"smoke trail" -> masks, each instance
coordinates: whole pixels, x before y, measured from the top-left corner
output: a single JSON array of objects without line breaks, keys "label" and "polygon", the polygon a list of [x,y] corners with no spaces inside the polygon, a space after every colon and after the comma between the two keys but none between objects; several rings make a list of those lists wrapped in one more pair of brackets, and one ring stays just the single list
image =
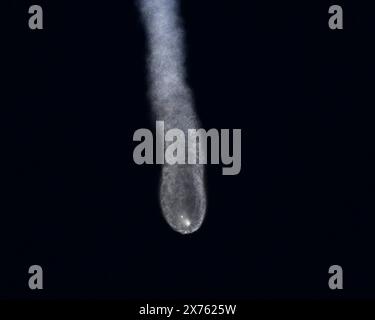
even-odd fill
[{"label": "smoke trail", "polygon": [[[147,34],[149,51],[148,65],[150,88],[150,99],[156,119],[164,121],[166,130],[177,128],[183,131],[187,137],[188,129],[199,128],[199,120],[193,108],[193,101],[191,92],[185,81],[184,56],[184,33],[178,15],[178,0],[138,0],[139,6]],[[206,209],[206,197],[204,183],[204,165],[178,164],[173,165],[163,164],[160,186],[160,202],[163,214],[166,220],[175,231],[185,234],[198,230],[204,220]],[[186,150],[196,157],[200,155],[191,148]]]}]

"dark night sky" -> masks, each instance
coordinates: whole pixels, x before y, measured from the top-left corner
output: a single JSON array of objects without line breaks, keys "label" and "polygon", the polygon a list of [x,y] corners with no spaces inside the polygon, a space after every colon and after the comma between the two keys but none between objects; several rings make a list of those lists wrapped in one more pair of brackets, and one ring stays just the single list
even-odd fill
[{"label": "dark night sky", "polygon": [[[344,7],[344,30],[335,32],[328,29],[328,9],[331,2],[306,1],[293,4],[282,1],[213,0],[183,1],[182,12],[187,34],[189,83],[194,91],[196,106],[204,128],[242,128],[242,170],[239,176],[221,176],[221,166],[208,166],[208,211],[206,221],[197,233],[185,237],[171,230],[160,213],[157,190],[160,168],[156,166],[136,166],[133,161],[133,132],[140,128],[153,128],[147,96],[145,36],[133,1],[6,1],[7,12],[2,20],[2,72],[1,107],[2,165],[0,171],[2,189],[1,212],[1,298],[365,298],[375,297],[374,226],[374,164],[373,77],[374,71],[373,12],[354,5],[354,1],[335,1]],[[41,3],[45,17],[45,30],[36,33],[28,29],[28,6]],[[39,264],[43,267],[45,288],[42,292],[31,292],[27,286],[29,265]],[[328,268],[335,263],[344,268],[344,290],[339,292],[328,289]]]}]

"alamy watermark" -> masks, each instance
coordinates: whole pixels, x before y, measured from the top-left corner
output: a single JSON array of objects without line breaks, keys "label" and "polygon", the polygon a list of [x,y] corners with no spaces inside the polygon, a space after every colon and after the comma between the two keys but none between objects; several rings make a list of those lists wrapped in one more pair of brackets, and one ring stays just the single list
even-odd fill
[{"label": "alamy watermark", "polygon": [[[141,142],[135,148],[133,154],[134,162],[139,165],[146,164],[167,164],[171,165],[198,164],[223,164],[222,175],[236,175],[240,173],[241,169],[241,129],[233,129],[232,135],[229,129],[211,129],[207,131],[204,129],[188,129],[187,132],[176,128],[165,131],[165,126],[164,121],[156,121],[156,137],[155,142],[153,134],[150,129],[140,129],[136,130],[133,136],[133,141]],[[230,150],[230,145],[232,145],[232,156]],[[208,152],[208,145],[210,145],[210,152]],[[154,143],[156,147],[154,156]],[[229,142],[232,137],[232,144]],[[208,160],[208,154],[210,159]]]}]

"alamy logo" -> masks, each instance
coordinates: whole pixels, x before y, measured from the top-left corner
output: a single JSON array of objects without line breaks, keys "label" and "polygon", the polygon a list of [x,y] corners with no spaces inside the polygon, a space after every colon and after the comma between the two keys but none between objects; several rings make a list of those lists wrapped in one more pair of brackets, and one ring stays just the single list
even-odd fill
[{"label": "alamy logo", "polygon": [[31,267],[30,265],[28,272],[33,275],[29,278],[29,280],[28,285],[31,290],[39,289],[39,290],[43,289],[43,270],[41,266],[39,265],[32,265]]},{"label": "alamy logo", "polygon": [[154,159],[154,140],[153,133],[148,129],[138,129],[133,136],[133,141],[141,142],[134,148],[133,156],[134,162],[139,165],[146,164],[167,164],[171,165],[198,164],[208,164],[208,141],[210,141],[210,164],[220,164],[220,162],[225,166],[222,170],[223,175],[238,175],[241,169],[241,129],[234,129],[232,135],[233,142],[232,145],[232,156],[230,153],[230,129],[211,129],[207,131],[203,129],[189,129],[185,131],[175,128],[165,131],[165,126],[164,121],[156,121],[156,136],[155,143],[156,147],[155,162]]}]

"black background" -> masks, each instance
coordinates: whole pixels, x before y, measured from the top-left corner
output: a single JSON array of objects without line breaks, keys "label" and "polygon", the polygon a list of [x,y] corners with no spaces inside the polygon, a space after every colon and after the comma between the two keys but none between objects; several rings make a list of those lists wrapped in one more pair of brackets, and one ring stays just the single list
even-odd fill
[{"label": "black background", "polygon": [[[202,228],[192,235],[183,236],[171,230],[160,213],[157,192],[160,166],[135,166],[132,155],[135,144],[131,138],[138,128],[153,128],[147,96],[145,36],[134,1],[7,1],[2,16],[2,76],[5,80],[1,86],[1,185],[1,269],[0,298],[209,298],[213,299],[288,298],[375,298],[374,226],[374,159],[373,136],[374,12],[351,1],[301,1],[297,2],[232,0],[182,1],[182,15],[186,26],[189,83],[194,91],[197,111],[205,128],[242,128],[242,170],[239,176],[221,176],[221,166],[207,166],[208,212]],[[344,31],[333,31],[328,28],[328,7],[338,3],[344,7]],[[40,3],[44,10],[44,31],[31,31],[28,27],[28,7]],[[28,267],[34,264],[42,265],[44,272],[44,290],[35,292],[28,288]],[[335,263],[344,268],[344,291],[331,291],[328,287],[328,268]]]}]

